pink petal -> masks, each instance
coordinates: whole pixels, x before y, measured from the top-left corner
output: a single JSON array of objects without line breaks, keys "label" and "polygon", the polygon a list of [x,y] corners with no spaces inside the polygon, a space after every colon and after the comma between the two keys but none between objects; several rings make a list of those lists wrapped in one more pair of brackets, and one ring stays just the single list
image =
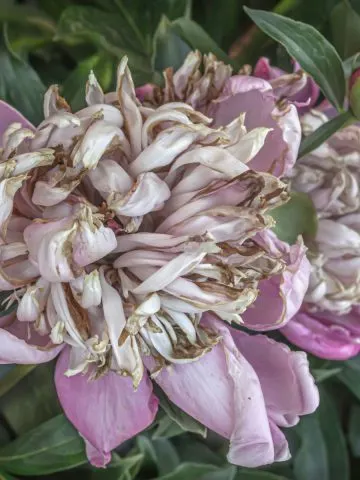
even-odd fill
[{"label": "pink petal", "polygon": [[293,352],[285,345],[277,342],[263,335],[249,335],[239,330],[231,329],[231,333],[235,343],[238,348],[257,373],[264,396],[267,410],[277,423],[286,426],[296,423],[296,416],[312,413],[317,407],[319,403],[319,394],[309,370],[309,366],[305,352]]},{"label": "pink petal", "polygon": [[[359,336],[354,338],[346,327],[346,320],[343,328],[339,327],[335,325],[327,324],[319,320],[314,316],[301,312],[291,319],[291,321],[284,327],[281,330],[288,340],[303,349],[321,358],[332,360],[345,360],[355,356],[359,353],[360,349]],[[340,321],[348,315],[339,316]]]},{"label": "pink petal", "polygon": [[301,241],[291,246],[287,245],[276,237],[276,235],[269,231],[262,236],[268,246],[272,244],[271,248],[275,248],[279,254],[287,252],[287,266],[283,273],[259,282],[259,295],[254,303],[243,315],[243,319],[246,326],[255,330],[269,330],[278,328],[286,324],[297,312],[300,308],[309,284],[310,268],[310,264],[306,256],[306,249]]},{"label": "pink petal", "polygon": [[[132,437],[146,428],[153,422],[159,403],[153,394],[150,380],[145,375],[136,392],[133,388],[131,378],[122,376],[110,371],[105,375],[96,380],[90,380],[88,376],[79,374],[68,378],[63,374],[68,368],[70,350],[66,349],[61,355],[57,363],[55,378],[56,389],[62,406],[66,415],[80,433],[99,453],[108,459],[108,453],[126,440]],[[92,454],[90,460],[94,460],[94,465],[99,461]]]},{"label": "pink petal", "polygon": [[1,140],[4,133],[8,126],[12,123],[16,122],[21,123],[23,127],[27,128],[34,129],[33,125],[19,112],[13,107],[0,99],[0,147],[1,145]]},{"label": "pink petal", "polygon": [[270,172],[277,176],[281,176],[295,160],[301,137],[301,128],[295,110],[290,109],[288,113],[280,113],[275,107],[275,98],[270,84],[263,79],[242,75],[238,75],[229,79],[223,90],[223,95],[211,106],[209,114],[213,116],[215,126],[225,125],[238,117],[240,113],[245,112],[245,126],[249,130],[259,127],[266,127],[274,129],[267,136],[263,148],[247,166],[257,171]]},{"label": "pink petal", "polygon": [[111,460],[111,453],[109,452],[105,453],[100,450],[96,448],[89,442],[85,439],[84,438],[86,449],[86,454],[91,464],[98,468],[102,468],[106,466]]},{"label": "pink petal", "polygon": [[251,467],[267,464],[274,461],[274,452],[269,425],[262,392],[258,377],[252,367],[237,349],[226,326],[211,315],[204,315],[206,324],[214,330],[218,330],[223,337],[223,341],[203,357],[195,362],[185,365],[177,365],[161,371],[155,379],[171,400],[183,410],[206,426],[223,436],[230,439],[229,461],[236,464]]},{"label": "pink petal", "polygon": [[44,363],[50,361],[58,355],[62,348],[62,346],[51,348],[47,350],[38,348],[37,346],[26,342],[24,339],[19,337],[15,334],[17,330],[11,332],[3,328],[0,328],[0,341],[1,345],[0,358],[0,364],[6,364],[10,363],[19,364],[35,364]]}]

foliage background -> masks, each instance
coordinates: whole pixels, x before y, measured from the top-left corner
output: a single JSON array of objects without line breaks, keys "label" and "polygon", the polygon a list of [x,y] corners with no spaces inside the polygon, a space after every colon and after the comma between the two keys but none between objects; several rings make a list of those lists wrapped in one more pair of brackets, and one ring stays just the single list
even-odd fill
[{"label": "foliage background", "polygon": [[[161,82],[161,70],[170,65],[178,67],[189,50],[196,48],[205,53],[211,51],[238,70],[245,63],[253,65],[259,56],[269,56],[275,64],[285,69],[291,68],[289,58],[284,49],[257,28],[243,10],[243,6],[271,11],[311,24],[334,44],[341,58],[345,60],[360,51],[360,0],[149,0],[52,0],[22,1],[0,0],[0,97],[12,104],[36,124],[42,120],[42,94],[51,83],[60,83],[64,95],[75,110],[83,106],[84,88],[89,70],[93,69],[105,91],[114,87],[117,63],[124,54],[128,55],[136,85],[148,82]],[[104,480],[158,479],[177,480],[344,480],[360,478],[360,357],[344,362],[329,362],[311,357],[311,367],[321,391],[321,406],[315,414],[303,418],[299,425],[286,431],[293,455],[291,461],[252,471],[231,466],[226,461],[226,442],[203,427],[163,399],[156,423],[136,438],[127,442],[114,453],[111,465],[107,470],[96,470],[87,463],[82,440],[62,414],[53,385],[53,364],[37,366],[0,366],[0,479],[26,478]],[[277,333],[277,339],[285,340]]]}]

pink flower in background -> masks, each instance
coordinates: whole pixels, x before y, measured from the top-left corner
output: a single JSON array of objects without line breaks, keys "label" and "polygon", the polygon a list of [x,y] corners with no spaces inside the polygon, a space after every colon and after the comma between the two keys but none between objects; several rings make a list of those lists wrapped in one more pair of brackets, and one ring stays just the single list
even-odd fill
[{"label": "pink flower in background", "polygon": [[[122,442],[148,427],[156,416],[158,401],[152,390],[151,379],[158,383],[175,404],[230,441],[229,460],[237,465],[256,466],[289,458],[287,443],[279,428],[294,425],[299,416],[314,411],[318,403],[318,393],[310,374],[305,354],[291,352],[284,346],[261,336],[250,336],[227,325],[231,322],[261,331],[284,325],[300,306],[308,285],[309,270],[302,242],[290,248],[270,233],[274,222],[268,211],[288,199],[287,186],[265,169],[251,170],[262,161],[259,152],[275,143],[265,144],[272,128],[281,134],[278,140],[285,157],[273,157],[273,171],[295,147],[287,143],[285,132],[292,131],[296,111],[282,112],[275,121],[273,103],[269,114],[274,125],[248,124],[240,110],[225,121],[229,91],[200,111],[174,97],[162,105],[143,104],[137,99],[125,58],[119,66],[117,91],[105,95],[91,72],[86,91],[87,107],[73,114],[54,86],[45,94],[44,107],[45,119],[35,130],[10,107],[3,104],[3,121],[9,113],[11,122],[4,124],[0,169],[2,200],[0,207],[0,291],[8,291],[7,304],[18,302],[16,311],[2,320],[0,362],[5,363],[41,363],[52,359],[60,353],[54,382],[65,413],[85,440],[90,461],[99,467],[110,461],[110,452]],[[215,122],[203,113],[214,109]],[[240,104],[247,99],[244,89]]]},{"label": "pink flower in background", "polygon": [[298,109],[299,113],[303,114],[310,110],[316,103],[320,94],[320,89],[313,79],[305,73],[297,62],[294,62],[294,69],[293,73],[288,73],[276,67],[271,66],[269,60],[265,57],[261,57],[256,64],[253,73],[254,76],[269,81],[273,89],[275,96],[279,99],[286,99],[294,104]]},{"label": "pink flower in background", "polygon": [[[352,125],[336,133],[326,142],[307,156],[299,160],[290,175],[291,188],[308,194],[312,200],[317,211],[319,221],[318,232],[308,254],[311,264],[311,271],[309,287],[302,310],[286,326],[282,331],[290,341],[302,348],[322,358],[335,359],[346,359],[356,355],[360,350],[360,182],[360,126]],[[309,134],[329,119],[323,112],[313,111],[303,116],[302,120],[304,135]]]}]

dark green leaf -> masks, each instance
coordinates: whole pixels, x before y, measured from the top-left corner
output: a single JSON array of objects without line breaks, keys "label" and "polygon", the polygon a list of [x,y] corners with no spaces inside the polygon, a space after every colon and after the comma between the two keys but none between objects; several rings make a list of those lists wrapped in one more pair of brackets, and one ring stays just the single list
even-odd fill
[{"label": "dark green leaf", "polygon": [[166,475],[160,476],[159,475],[158,480],[202,480],[206,474],[218,471],[217,467],[210,465],[205,465],[194,463],[183,463],[177,467],[174,471]]},{"label": "dark green leaf", "polygon": [[298,156],[300,158],[308,154],[312,151],[318,147],[323,143],[335,133],[342,128],[356,121],[356,119],[349,110],[338,115],[327,122],[317,129],[311,134],[305,137],[301,143]]},{"label": "dark green leaf", "polygon": [[8,370],[7,374],[3,376],[3,375],[0,376],[1,380],[0,381],[0,397],[4,395],[12,389],[16,385],[27,375],[35,369],[36,365],[20,365],[14,366],[6,365],[6,367],[10,367],[10,371]]},{"label": "dark green leaf", "polygon": [[0,8],[0,22],[4,22],[26,24],[35,26],[40,29],[51,33],[51,34],[55,33],[55,25],[51,18],[46,14],[40,10],[29,6],[21,5],[16,5],[12,6],[9,6],[5,8]]},{"label": "dark green leaf", "polygon": [[173,30],[171,22],[164,15],[160,21],[154,36],[154,50],[152,64],[154,69],[161,72],[168,67],[173,67],[176,71],[182,64],[187,55],[191,50],[188,44],[183,41]]},{"label": "dark green leaf", "polygon": [[329,468],[329,480],[349,480],[350,478],[349,461],[345,438],[343,433],[339,416],[331,397],[323,386],[320,386],[320,405],[316,413],[319,421],[326,448]]},{"label": "dark green leaf", "polygon": [[214,41],[203,29],[200,25],[186,17],[175,20],[172,24],[176,33],[195,50],[196,49],[205,54],[212,53],[220,60],[221,60],[227,64],[234,64],[234,62]]},{"label": "dark green leaf", "polygon": [[1,471],[0,472],[0,480],[16,480],[15,477],[12,476],[5,472]]},{"label": "dark green leaf", "polygon": [[342,368],[340,367],[335,367],[337,368],[325,369],[316,369],[312,370],[312,373],[317,383],[320,383],[334,376],[339,374],[342,370]]},{"label": "dark green leaf", "polygon": [[359,356],[349,360],[342,363],[342,371],[338,374],[337,378],[344,383],[353,394],[360,400],[360,358]]},{"label": "dark green leaf", "polygon": [[321,89],[328,100],[340,111],[343,107],[345,92],[345,79],[342,64],[339,56],[335,49],[316,29],[309,25],[269,12],[259,10],[257,11],[245,7],[245,10],[258,27],[285,47],[290,55],[297,60],[303,69],[312,76]]},{"label": "dark green leaf", "polygon": [[239,35],[241,33],[239,27],[244,15],[243,10],[244,0],[223,0],[220,2],[217,0],[206,0],[202,2],[194,2],[193,8],[195,11],[195,20],[202,25],[205,30],[224,50],[228,50],[230,46]]},{"label": "dark green leaf", "polygon": [[58,416],[42,424],[36,428],[24,434],[8,445],[0,450],[0,467],[13,474],[24,475],[41,475],[69,469],[85,463],[87,461],[84,449],[84,442],[76,431],[67,420],[63,414]]},{"label": "dark green leaf", "polygon": [[248,471],[244,472],[240,471],[241,472],[238,472],[234,479],[235,480],[287,480],[285,477],[276,475],[271,473],[258,471]]},{"label": "dark green leaf", "polygon": [[339,416],[330,396],[324,387],[320,387],[321,398],[320,401],[320,406],[314,414],[303,417],[300,422],[294,429],[299,436],[301,441],[300,447],[294,457],[294,471],[296,480],[340,480],[349,480],[349,462],[344,435],[341,426]]},{"label": "dark green leaf", "polygon": [[10,51],[5,31],[2,34],[0,29],[0,98],[17,108],[23,115],[36,125],[42,120],[43,116],[42,108],[43,104],[43,96],[45,92],[45,88],[37,74],[32,67]]},{"label": "dark green leaf", "polygon": [[349,420],[348,435],[349,442],[353,456],[360,458],[360,406],[355,404],[351,407]]},{"label": "dark green leaf", "polygon": [[[142,464],[144,458],[143,454],[133,454],[131,453],[125,457],[120,457],[113,453],[113,458],[111,463],[105,470],[101,469],[96,469],[94,468],[89,476],[89,480],[118,480],[122,479],[127,480],[131,480],[136,477],[136,473],[140,468]],[[134,471],[134,475],[132,474]]]},{"label": "dark green leaf", "polygon": [[158,460],[157,463],[159,475],[165,475],[171,472],[179,466],[180,460],[176,450],[169,440],[165,439],[154,439],[153,444],[156,454]]},{"label": "dark green leaf", "polygon": [[299,423],[295,428],[301,439],[301,446],[294,459],[294,471],[296,480],[329,480],[329,467],[327,461],[327,455],[325,443],[322,434],[319,422],[316,416],[312,415],[303,417]]},{"label": "dark green leaf", "polygon": [[122,15],[111,13],[105,13],[98,9],[90,7],[73,6],[66,9],[61,16],[58,26],[57,39],[67,42],[86,41],[94,44],[111,55],[119,59],[126,55],[129,57],[129,65],[132,71],[135,83],[140,84],[153,81],[153,73],[151,65],[150,51],[139,31],[131,28],[127,20]]},{"label": "dark green leaf", "polygon": [[301,235],[311,238],[315,237],[317,229],[317,217],[315,208],[310,198],[304,193],[291,192],[291,198],[287,203],[269,212],[276,222],[275,226],[273,229],[274,231],[280,239],[290,244],[294,244],[300,234]]},{"label": "dark green leaf", "polygon": [[170,438],[184,433],[184,430],[166,414],[163,414],[158,420],[157,428],[152,435],[152,439],[161,438]]},{"label": "dark green leaf", "polygon": [[8,374],[9,378],[6,377],[0,381],[0,389],[3,388],[3,394],[0,398],[0,410],[11,428],[18,434],[24,433],[60,413],[61,409],[58,402],[53,380],[54,372],[54,363],[49,364],[43,364],[28,372],[34,367],[30,366],[18,366]]},{"label": "dark green leaf", "polygon": [[156,394],[159,399],[161,406],[168,416],[182,428],[183,430],[199,434],[204,437],[206,437],[206,428],[198,422],[195,419],[188,415],[175,405],[169,401],[164,393],[160,389],[156,389]]},{"label": "dark green leaf", "polygon": [[357,53],[360,49],[360,17],[351,6],[348,0],[342,0],[339,4],[335,6],[331,13],[330,18],[332,33],[333,43],[342,58],[347,58]]}]

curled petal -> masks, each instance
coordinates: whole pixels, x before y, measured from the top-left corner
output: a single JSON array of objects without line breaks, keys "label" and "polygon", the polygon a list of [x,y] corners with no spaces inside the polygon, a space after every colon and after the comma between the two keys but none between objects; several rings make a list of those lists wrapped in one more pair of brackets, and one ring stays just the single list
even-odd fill
[{"label": "curled petal", "polygon": [[[1,139],[5,131],[11,123],[15,122],[20,123],[23,127],[28,128],[32,130],[33,128],[32,124],[19,112],[14,108],[5,102],[0,99],[0,139]],[[1,141],[0,144],[1,146]]]},{"label": "curled petal", "polygon": [[117,245],[115,234],[110,228],[106,228],[102,224],[99,228],[95,227],[91,228],[89,224],[84,221],[80,221],[79,229],[73,240],[73,259],[79,266],[86,266],[104,257],[112,251]]},{"label": "curled petal", "polygon": [[360,352],[360,334],[354,335],[352,330],[347,328],[347,320],[351,324],[353,318],[359,322],[360,316],[355,313],[338,316],[343,325],[331,324],[334,316],[330,313],[323,315],[325,319],[329,316],[328,321],[317,318],[316,315],[308,314],[304,312],[300,312],[291,319],[291,320],[281,331],[292,343],[305,350],[321,358],[332,360],[346,360],[355,356]]}]

